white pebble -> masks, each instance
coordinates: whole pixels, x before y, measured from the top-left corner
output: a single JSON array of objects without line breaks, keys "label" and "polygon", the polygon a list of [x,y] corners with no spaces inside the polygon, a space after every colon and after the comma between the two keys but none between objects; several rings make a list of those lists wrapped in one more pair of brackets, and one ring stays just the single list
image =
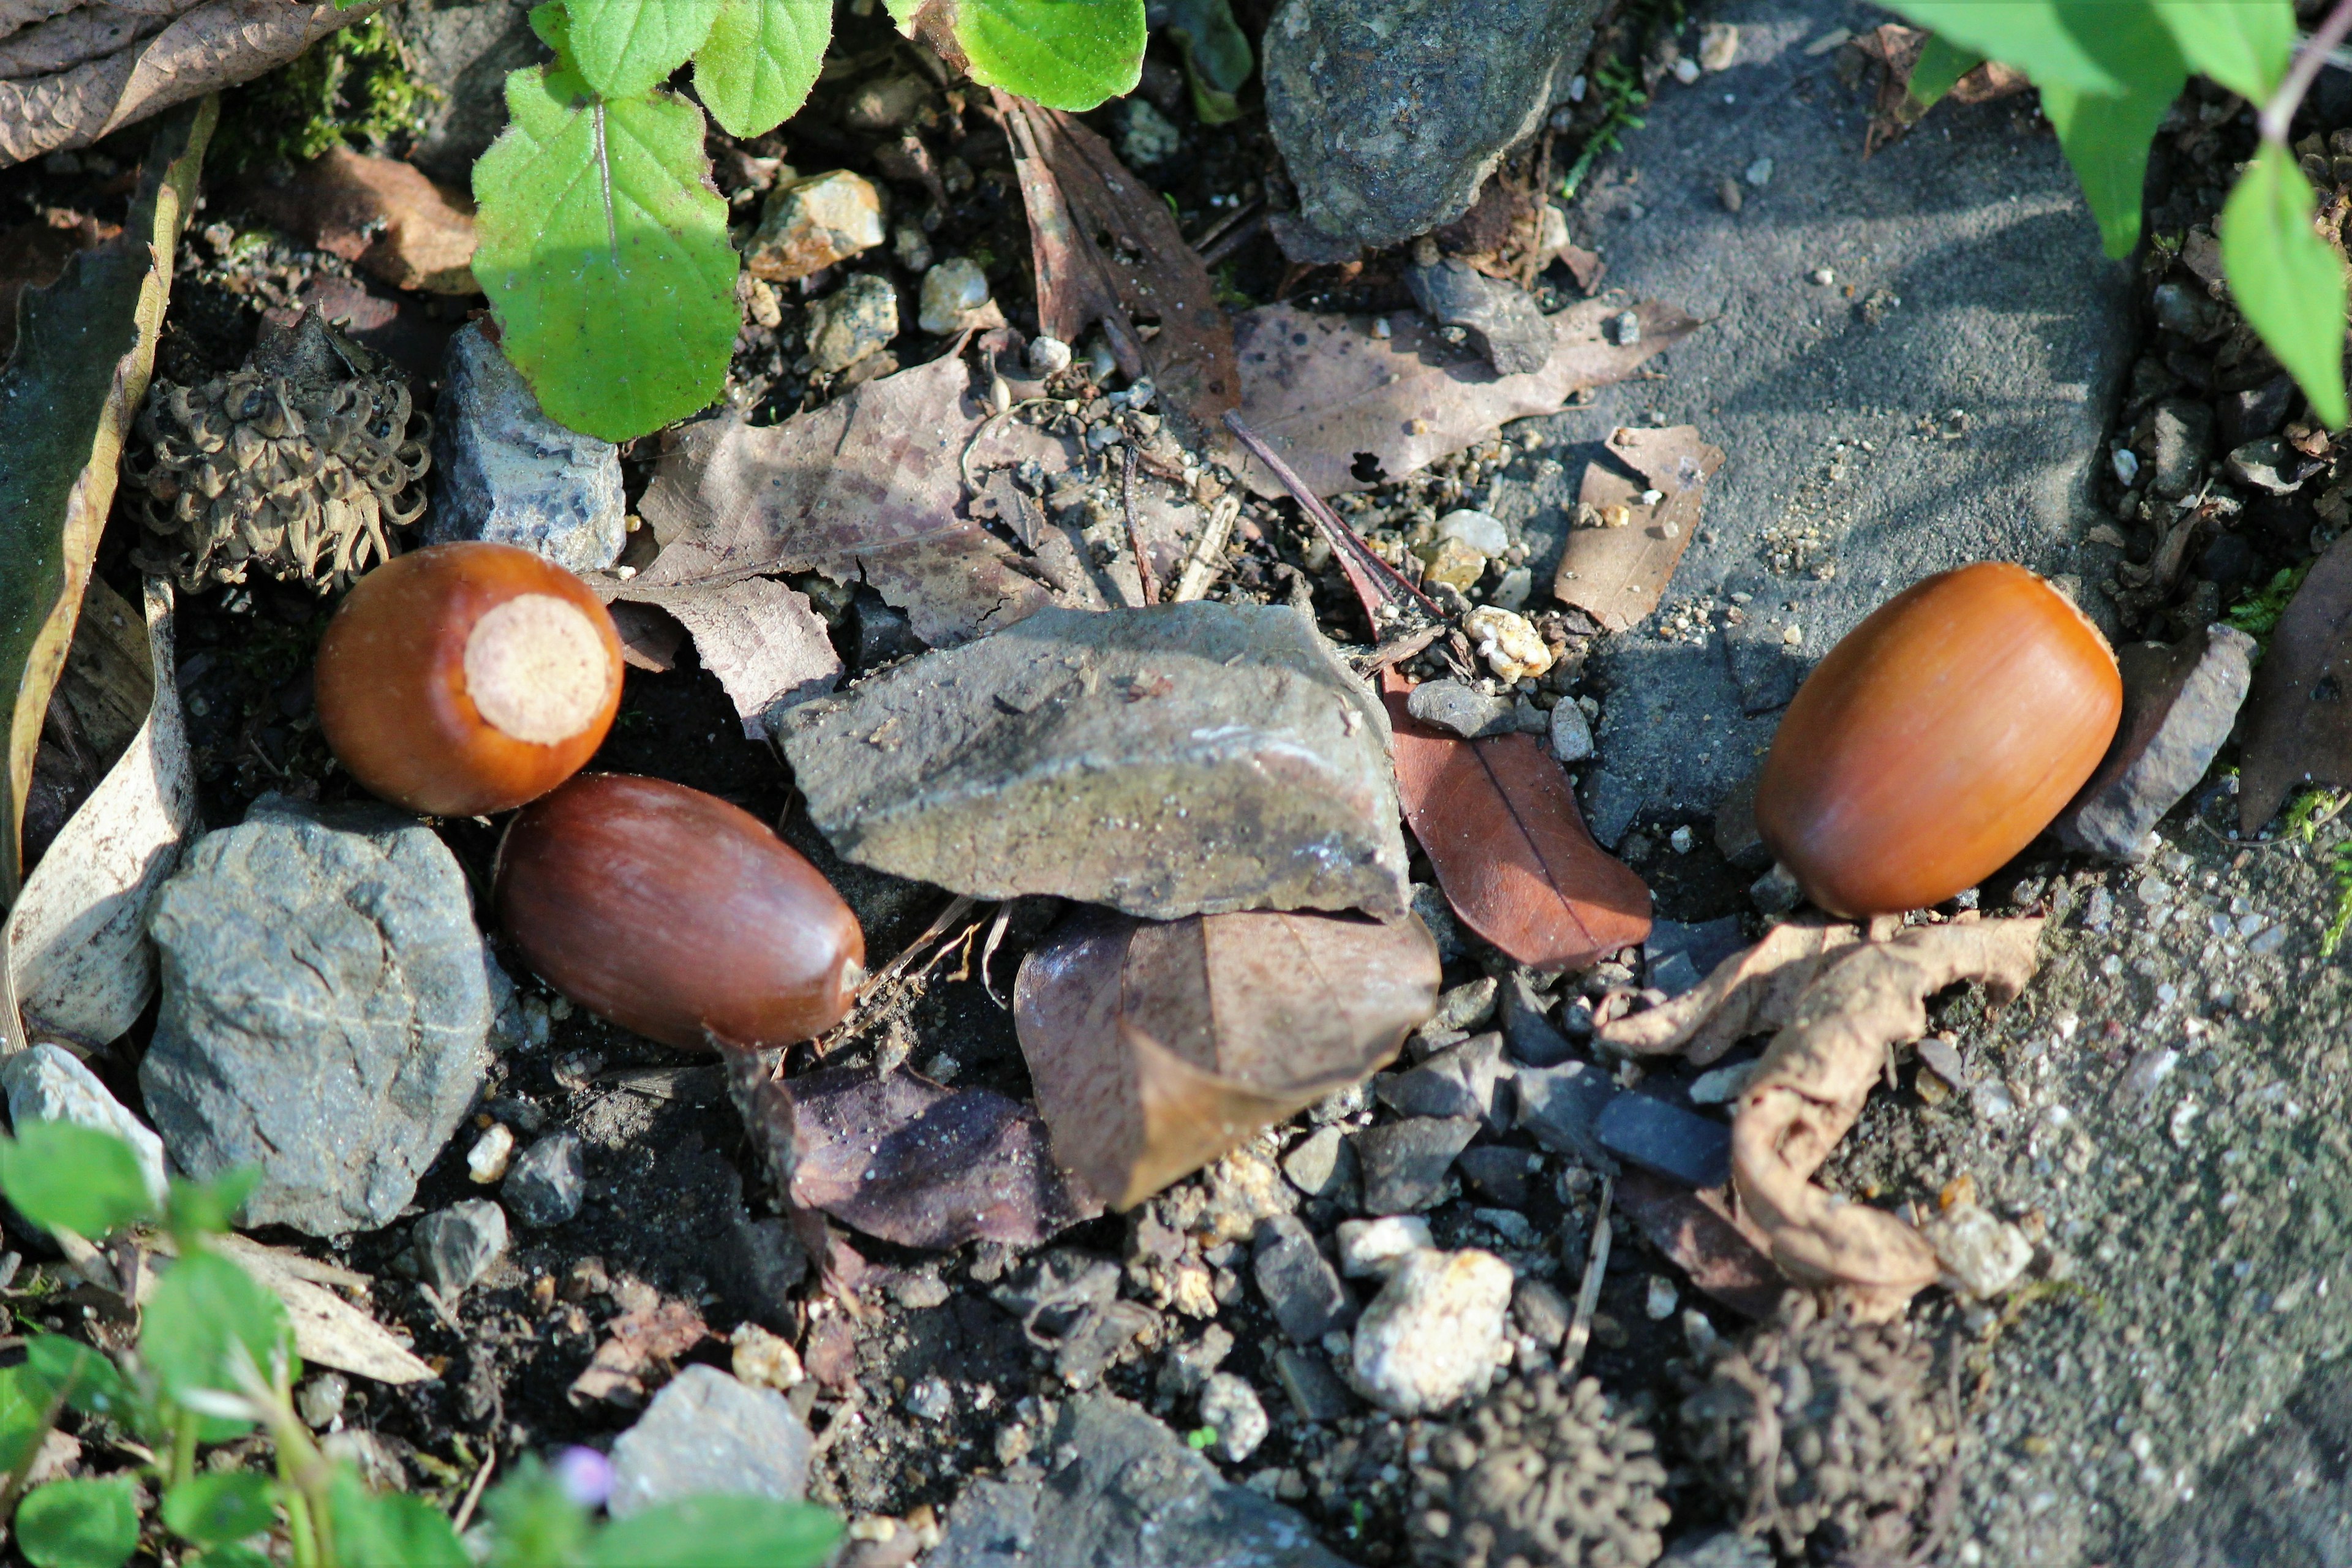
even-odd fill
[{"label": "white pebble", "polygon": [[1418,1253],[1395,1273],[1362,1317],[1351,1339],[1350,1364],[1358,1388],[1373,1403],[1394,1415],[1408,1416],[1443,1411],[1486,1389],[1505,1355],[1506,1317],[1514,1282],[1511,1267],[1489,1252],[1469,1249],[1454,1253]]},{"label": "white pebble", "polygon": [[1675,62],[1671,71],[1677,80],[1685,85],[1693,84],[1699,79],[1701,68],[1698,62],[1686,56]]},{"label": "white pebble", "polygon": [[1759,157],[1753,161],[1745,171],[1744,177],[1750,186],[1759,188],[1768,184],[1774,172],[1774,160],[1768,155]]},{"label": "white pebble", "polygon": [[1342,1221],[1336,1231],[1340,1268],[1348,1278],[1386,1277],[1413,1254],[1433,1248],[1433,1242],[1428,1221],[1418,1215]]},{"label": "white pebble", "polygon": [[1833,284],[1835,280],[1834,269],[1825,266],[1815,268],[1810,274],[1811,281],[1819,286],[1828,286]]},{"label": "white pebble", "polygon": [[1239,1464],[1247,1460],[1270,1432],[1270,1422],[1256,1394],[1245,1381],[1233,1373],[1219,1372],[1209,1376],[1198,1403],[1202,1423],[1216,1431],[1215,1450],[1227,1463]]},{"label": "white pebble", "polygon": [[1042,376],[1050,376],[1068,368],[1074,358],[1071,345],[1052,336],[1041,336],[1030,342],[1026,353],[1027,363],[1032,371]]},{"label": "white pebble", "polygon": [[1923,1229],[1942,1268],[1965,1293],[1981,1300],[1997,1296],[2012,1286],[2032,1262],[2032,1247],[2020,1230],[1977,1204],[1966,1202],[1930,1221]]},{"label": "white pebble", "polygon": [[1644,1311],[1652,1321],[1664,1321],[1675,1315],[1679,1300],[1677,1289],[1672,1280],[1661,1275],[1650,1275],[1647,1279]]},{"label": "white pebble", "polygon": [[470,1180],[478,1184],[492,1184],[501,1181],[507,1172],[516,1142],[513,1132],[503,1123],[497,1123],[483,1133],[467,1154],[467,1163]]},{"label": "white pebble", "polygon": [[922,279],[919,324],[927,332],[940,336],[961,331],[991,300],[987,279],[977,263],[964,258],[950,258],[928,269]]},{"label": "white pebble", "polygon": [[788,1342],[753,1322],[740,1323],[731,1337],[731,1367],[736,1378],[748,1384],[786,1391],[805,1380],[804,1369],[796,1351]]},{"label": "white pebble", "polygon": [[1505,554],[1511,543],[1507,525],[1487,512],[1467,509],[1459,509],[1449,512],[1438,520],[1435,528],[1437,538],[1458,540],[1490,559]]}]

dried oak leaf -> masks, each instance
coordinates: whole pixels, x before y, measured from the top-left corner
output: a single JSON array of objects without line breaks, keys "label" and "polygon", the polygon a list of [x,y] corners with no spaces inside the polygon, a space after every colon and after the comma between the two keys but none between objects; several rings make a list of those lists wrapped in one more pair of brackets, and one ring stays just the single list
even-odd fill
[{"label": "dried oak leaf", "polygon": [[[1510,419],[1558,411],[1577,391],[1622,379],[1703,323],[1675,307],[1650,300],[1633,307],[1589,300],[1549,316],[1559,344],[1541,371],[1500,376],[1477,350],[1453,345],[1415,312],[1383,317],[1391,335],[1379,336],[1373,318],[1307,312],[1284,303],[1256,307],[1234,318],[1242,416],[1318,496],[1360,489],[1402,477],[1491,435]],[[1284,493],[1267,468],[1235,455],[1235,469],[1262,496]]]},{"label": "dried oak leaf", "polygon": [[1723,451],[1705,442],[1694,426],[1653,429],[1618,428],[1607,438],[1607,449],[1641,477],[1638,481],[1597,461],[1589,465],[1582,481],[1575,527],[1570,531],[1553,584],[1559,601],[1586,611],[1610,632],[1623,632],[1654,610],[1697,529],[1708,481],[1726,458]]},{"label": "dried oak leaf", "polygon": [[1681,1054],[1696,1066],[1711,1064],[1745,1037],[1777,1031],[1788,1022],[1799,998],[1826,963],[1862,938],[1853,925],[1789,922],[1774,927],[1762,941],[1722,961],[1698,986],[1648,1011],[1609,1021],[1599,1029],[1599,1040],[1609,1048],[1641,1055]]},{"label": "dried oak leaf", "polygon": [[570,1386],[567,1396],[576,1407],[602,1400],[634,1405],[642,1402],[646,1393],[646,1374],[667,1370],[710,1334],[695,1306],[680,1300],[659,1300],[627,1311],[607,1325],[607,1333],[588,1364]]},{"label": "dried oak leaf", "polygon": [[824,621],[805,595],[769,577],[751,577],[737,581],[666,588],[595,579],[591,586],[614,588],[619,595],[610,606],[623,637],[623,659],[644,668],[663,668],[675,661],[676,641],[669,641],[667,658],[657,659],[665,626],[692,636],[701,667],[717,678],[735,706],[747,738],[762,742],[772,734],[771,721],[783,710],[835,689],[845,669]]},{"label": "dried oak leaf", "polygon": [[477,247],[472,201],[462,194],[444,189],[409,163],[394,159],[366,156],[340,144],[301,167],[288,184],[256,188],[248,195],[257,210],[315,247],[339,256],[397,289],[465,297],[480,292],[469,267]]},{"label": "dried oak leaf", "polygon": [[[1159,194],[1123,166],[1102,138],[1069,115],[998,91],[993,99],[1013,143],[1016,168],[1031,225],[1040,327],[1046,334],[1075,344],[1087,326],[1100,322],[1122,373],[1131,378],[1146,371],[1169,405],[1199,434],[1218,430],[1220,418],[1239,398],[1233,324],[1216,300],[1214,284]],[[1157,321],[1158,331],[1146,342],[1136,329],[1138,320]]]},{"label": "dried oak leaf", "polygon": [[2266,825],[2293,790],[2310,784],[2352,785],[2352,532],[2336,539],[2313,566],[2279,621],[2265,656],[2256,669],[2247,703],[2239,803],[2242,832],[2250,837]]},{"label": "dried oak leaf", "polygon": [[1732,1132],[1733,1181],[1745,1212],[1769,1239],[1773,1260],[1793,1281],[1838,1295],[1867,1321],[1898,1317],[1913,1294],[1938,1278],[1937,1259],[1926,1239],[1893,1214],[1834,1196],[1809,1180],[1857,1118],[1893,1045],[1917,1039],[1927,1032],[1926,998],[1953,984],[1977,979],[1996,1006],[2016,996],[2035,971],[2042,919],[1958,921],[1912,929],[1889,941],[1863,943],[1836,953],[1798,999],[1739,1100]]},{"label": "dried oak leaf", "polygon": [[72,226],[62,227],[45,222],[20,225],[0,232],[0,361],[13,352],[16,339],[17,300],[26,288],[44,289],[56,281],[73,255],[114,239],[121,233],[120,226],[85,216]]},{"label": "dried oak leaf", "polygon": [[1540,970],[1573,969],[1645,938],[1651,927],[1650,892],[1639,876],[1600,847],[1587,830],[1564,772],[1532,736],[1516,733],[1469,742],[1410,718],[1403,680],[1390,671],[1384,694],[1393,730],[1392,754],[1400,799],[1408,826],[1429,858],[1449,902],[1465,922],[1515,960]]},{"label": "dried oak leaf", "polygon": [[1412,916],[1391,923],[1333,915],[1252,911],[1156,922],[1090,909],[1073,917],[1023,962],[1014,990],[1015,1024],[1058,1161],[1118,1208],[1128,1208],[1237,1145],[1254,1132],[1379,1069],[1434,1008],[1441,971],[1433,942]]}]

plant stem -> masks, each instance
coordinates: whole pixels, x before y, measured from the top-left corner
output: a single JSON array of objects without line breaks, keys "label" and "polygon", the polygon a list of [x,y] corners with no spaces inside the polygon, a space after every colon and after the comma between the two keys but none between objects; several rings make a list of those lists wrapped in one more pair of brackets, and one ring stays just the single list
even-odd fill
[{"label": "plant stem", "polygon": [[182,1408],[178,1413],[174,1432],[171,1472],[173,1485],[182,1484],[193,1479],[194,1456],[197,1445],[200,1418],[195,1411]]},{"label": "plant stem", "polygon": [[2265,140],[2285,147],[2293,117],[2331,53],[2352,31],[2352,0],[2340,0],[2319,27],[2305,41],[2288,74],[2261,112],[2258,124]]}]

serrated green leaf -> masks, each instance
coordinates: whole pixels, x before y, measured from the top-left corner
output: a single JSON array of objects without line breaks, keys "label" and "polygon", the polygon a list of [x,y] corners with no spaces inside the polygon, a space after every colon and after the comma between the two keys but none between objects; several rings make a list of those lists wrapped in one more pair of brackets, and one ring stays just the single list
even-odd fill
[{"label": "serrated green leaf", "polygon": [[2092,51],[2130,89],[2119,95],[2091,94],[2053,84],[2042,88],[2042,111],[2052,122],[2099,226],[2105,253],[2117,259],[2129,255],[2141,235],[2143,195],[2150,141],[2163,117],[2186,83],[2187,67],[2170,33],[2145,5],[2119,5],[2109,7],[2108,24],[2098,36]]},{"label": "serrated green leaf", "polygon": [[1983,61],[1982,54],[1956,45],[1939,33],[1930,35],[1917,58],[1906,89],[1921,112],[1934,106],[1969,73]]},{"label": "serrated green leaf", "polygon": [[478,245],[473,269],[495,310],[504,348],[551,417],[572,428],[615,441],[647,433],[702,408],[720,394],[739,321],[733,293],[740,260],[726,234],[726,205],[707,180],[702,113],[667,92],[612,104],[578,104],[555,94],[544,68],[510,74],[507,96],[513,122],[475,167]]},{"label": "serrated green leaf", "polygon": [[2096,37],[2117,11],[2144,8],[2147,0],[1887,0],[1891,10],[1961,47],[2023,71],[2039,86],[2061,86],[2084,92],[2120,95],[2127,87],[2096,54]]},{"label": "serrated green leaf", "polygon": [[1147,33],[1143,0],[887,0],[891,16],[909,34],[943,26],[962,51],[971,79],[1057,109],[1079,113],[1132,91],[1139,81]]},{"label": "serrated green leaf", "polygon": [[52,1400],[62,1394],[73,1408],[90,1415],[118,1415],[127,1409],[131,1395],[113,1363],[98,1351],[58,1334],[36,1334],[26,1343],[26,1361],[19,1371],[27,1379],[26,1391]]},{"label": "serrated green leaf", "polygon": [[245,1360],[266,1380],[282,1358],[289,1380],[299,1372],[289,1323],[282,1302],[230,1259],[214,1253],[201,1252],[178,1259],[161,1276],[144,1315],[139,1352],[168,1397],[179,1399],[194,1391],[243,1392],[239,1363]]},{"label": "serrated green leaf", "polygon": [[712,1495],[688,1498],[649,1509],[607,1526],[593,1538],[585,1555],[586,1568],[815,1568],[824,1562],[843,1531],[839,1521],[820,1507],[750,1497]]},{"label": "serrated green leaf", "polygon": [[2191,68],[2258,104],[2275,91],[2290,66],[2298,35],[2292,0],[2231,0],[2225,5],[2210,0],[2152,0],[2158,16],[2169,30]]},{"label": "serrated green leaf", "polygon": [[726,0],[695,59],[694,82],[697,94],[720,126],[740,139],[764,134],[798,110],[816,80],[831,35],[832,0]]},{"label": "serrated green leaf", "polygon": [[111,1135],[69,1123],[28,1121],[16,1139],[0,1139],[0,1191],[32,1223],[95,1239],[152,1215],[153,1207],[137,1156],[126,1142]]},{"label": "serrated green leaf", "polygon": [[2304,391],[2320,422],[2334,430],[2347,423],[2347,396],[2343,373],[2347,296],[2343,263],[2312,226],[2315,194],[2286,149],[2265,142],[2225,204],[2221,221],[2221,245],[2227,279],[2242,314]]},{"label": "serrated green leaf", "polygon": [[340,1468],[328,1484],[329,1506],[340,1568],[472,1568],[472,1564],[449,1520],[424,1500],[402,1492],[370,1492],[348,1466]]},{"label": "serrated green leaf", "polygon": [[79,1479],[53,1482],[33,1490],[17,1509],[16,1523],[18,1543],[25,1556],[38,1568],[113,1568],[128,1560],[138,1545],[139,1520],[131,1479],[127,1478],[105,1480]]},{"label": "serrated green leaf", "polygon": [[271,1485],[264,1476],[248,1470],[199,1475],[167,1489],[161,1502],[161,1515],[167,1529],[199,1546],[233,1542],[270,1529],[277,1514]]},{"label": "serrated green leaf", "polygon": [[635,99],[662,84],[696,52],[710,31],[723,0],[565,0],[572,55],[583,78],[597,94],[613,100]]}]

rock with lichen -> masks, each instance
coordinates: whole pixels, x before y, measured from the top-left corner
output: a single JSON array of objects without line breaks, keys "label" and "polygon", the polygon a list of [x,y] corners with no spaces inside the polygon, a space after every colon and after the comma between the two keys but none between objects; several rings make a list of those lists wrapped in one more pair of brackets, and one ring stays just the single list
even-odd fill
[{"label": "rock with lichen", "polygon": [[243,583],[251,569],[323,591],[341,587],[399,551],[394,533],[415,521],[425,510],[431,420],[414,405],[400,373],[307,310],[289,327],[268,326],[244,368],[191,387],[157,380],[137,423],[137,439],[125,452],[121,470],[142,526],[133,560],[144,572],[171,575],[190,591],[215,583]]},{"label": "rock with lichen", "polygon": [[1421,1490],[1411,1522],[1414,1563],[1429,1568],[1516,1568],[1522,1564],[1577,1564],[1586,1568],[1645,1568],[1659,1558],[1671,1510],[1660,1494],[1668,1479],[1653,1436],[1633,1413],[1619,1406],[1589,1377],[1570,1387],[1550,1373],[1507,1382],[1456,1426],[1438,1433],[1428,1444],[1429,1463],[1415,1472]]},{"label": "rock with lichen", "polygon": [[1835,1553],[1898,1559],[1912,1549],[1915,1519],[1952,1450],[1951,1430],[1939,1417],[1928,1390],[1929,1351],[1903,1323],[1860,1324],[1823,1311],[1808,1297],[1793,1292],[1778,1320],[1757,1328],[1739,1347],[1723,1346],[1681,1410],[1686,1447],[1694,1464],[1752,1534],[1770,1528],[1789,1554],[1802,1553],[1809,1541]]}]

